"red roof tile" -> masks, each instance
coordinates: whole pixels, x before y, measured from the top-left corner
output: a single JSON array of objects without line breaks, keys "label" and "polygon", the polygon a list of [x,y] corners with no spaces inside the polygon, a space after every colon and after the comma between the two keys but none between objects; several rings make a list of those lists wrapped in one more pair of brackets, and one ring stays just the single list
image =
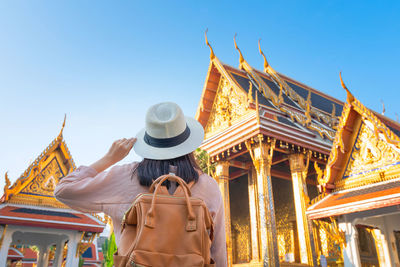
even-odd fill
[{"label": "red roof tile", "polygon": [[337,192],[330,194],[311,206],[306,212],[310,219],[317,219],[363,211],[398,205],[400,210],[400,181],[393,181],[371,185],[373,186],[366,186],[344,191]]},{"label": "red roof tile", "polygon": [[10,248],[8,252],[8,254],[7,258],[10,259],[22,259],[24,256],[20,251],[14,248]]},{"label": "red roof tile", "polygon": [[47,227],[61,229],[77,230],[81,231],[102,232],[105,226],[104,224],[97,221],[90,216],[81,213],[66,211],[61,212],[49,209],[41,209],[7,205],[2,206],[4,207],[0,207],[0,224],[5,224],[29,226],[40,227]]}]

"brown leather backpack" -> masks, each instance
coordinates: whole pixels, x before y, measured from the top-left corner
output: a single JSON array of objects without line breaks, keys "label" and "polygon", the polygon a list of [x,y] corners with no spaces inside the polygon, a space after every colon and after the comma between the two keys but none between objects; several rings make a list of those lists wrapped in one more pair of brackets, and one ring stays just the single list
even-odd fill
[{"label": "brown leather backpack", "polygon": [[[135,199],[132,205],[125,214],[122,223],[122,233],[118,250],[114,257],[114,267],[121,267],[146,267],[150,266],[155,267],[174,266],[178,267],[195,266],[215,266],[210,256],[210,248],[213,237],[213,221],[203,200],[191,197],[190,189],[186,182],[177,176],[169,175],[163,175],[153,182],[148,193],[139,194]],[[180,185],[172,196],[162,184],[167,180],[176,181]]]}]

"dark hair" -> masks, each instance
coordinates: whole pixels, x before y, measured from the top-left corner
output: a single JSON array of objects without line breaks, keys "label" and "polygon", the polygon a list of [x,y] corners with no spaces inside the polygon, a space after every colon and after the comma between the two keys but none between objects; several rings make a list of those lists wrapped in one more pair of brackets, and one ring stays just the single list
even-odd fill
[{"label": "dark hair", "polygon": [[[165,160],[143,159],[134,171],[134,174],[136,171],[140,184],[144,186],[150,186],[153,182],[157,178],[162,175],[170,173],[170,165],[177,167],[176,175],[183,179],[187,183],[193,181],[197,182],[199,177],[197,170],[201,170],[200,169],[192,152],[183,156],[177,158]],[[169,181],[165,184],[169,187]]]}]

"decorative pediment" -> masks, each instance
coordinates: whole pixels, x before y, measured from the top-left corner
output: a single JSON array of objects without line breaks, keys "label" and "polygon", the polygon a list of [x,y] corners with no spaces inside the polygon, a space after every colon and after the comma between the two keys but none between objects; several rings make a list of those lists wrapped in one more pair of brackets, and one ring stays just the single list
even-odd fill
[{"label": "decorative pediment", "polygon": [[210,116],[205,128],[205,134],[207,138],[231,126],[234,122],[239,120],[243,116],[249,112],[248,106],[247,95],[241,90],[231,85],[228,80],[223,77],[221,77],[217,91],[212,108]]},{"label": "decorative pediment", "polygon": [[19,194],[31,194],[43,196],[48,197],[53,197],[53,193],[56,185],[60,178],[64,177],[67,172],[66,166],[59,162],[59,158],[58,151],[52,153],[44,163],[43,161],[43,169],[38,172],[28,184],[21,190]]},{"label": "decorative pediment", "polygon": [[363,122],[361,126],[348,163],[344,175],[341,179],[349,179],[366,176],[371,172],[384,172],[384,170],[400,162],[400,154],[396,151],[385,141],[378,136],[376,136],[373,129],[368,124],[372,125],[369,121]]}]

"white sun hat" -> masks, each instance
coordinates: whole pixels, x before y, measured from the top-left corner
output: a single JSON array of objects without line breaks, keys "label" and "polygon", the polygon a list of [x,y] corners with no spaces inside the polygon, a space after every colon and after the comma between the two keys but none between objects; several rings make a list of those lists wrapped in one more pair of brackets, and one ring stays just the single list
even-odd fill
[{"label": "white sun hat", "polygon": [[204,138],[204,130],[201,124],[193,118],[185,117],[181,109],[176,103],[170,102],[164,102],[151,106],[148,110],[146,115],[145,128],[140,131],[136,136],[137,140],[134,146],[134,151],[140,156],[144,158],[158,160],[163,160],[176,158],[192,152],[200,146]]}]

